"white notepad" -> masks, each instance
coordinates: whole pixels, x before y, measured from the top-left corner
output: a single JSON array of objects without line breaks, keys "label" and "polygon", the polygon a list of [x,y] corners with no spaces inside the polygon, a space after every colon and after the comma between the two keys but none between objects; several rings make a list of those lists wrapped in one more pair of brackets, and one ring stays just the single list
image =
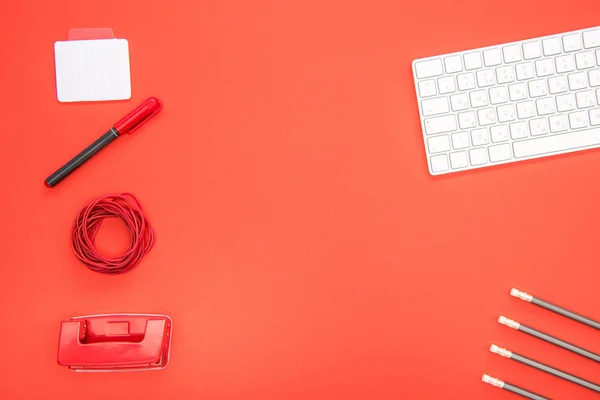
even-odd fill
[{"label": "white notepad", "polygon": [[131,98],[131,87],[129,53],[129,47],[127,39],[95,39],[93,40],[77,40],[59,41],[55,43],[55,57],[57,97],[60,102],[105,101],[114,100],[125,100]]}]

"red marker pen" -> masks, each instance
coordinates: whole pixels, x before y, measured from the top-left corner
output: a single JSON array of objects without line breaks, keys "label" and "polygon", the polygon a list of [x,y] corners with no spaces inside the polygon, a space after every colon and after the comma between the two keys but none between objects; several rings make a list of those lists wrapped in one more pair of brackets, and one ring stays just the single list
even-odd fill
[{"label": "red marker pen", "polygon": [[161,110],[162,105],[157,98],[151,97],[115,124],[111,129],[80,153],[45,180],[46,187],[53,187],[95,154],[110,143],[115,139],[124,134],[130,134],[146,122]]}]

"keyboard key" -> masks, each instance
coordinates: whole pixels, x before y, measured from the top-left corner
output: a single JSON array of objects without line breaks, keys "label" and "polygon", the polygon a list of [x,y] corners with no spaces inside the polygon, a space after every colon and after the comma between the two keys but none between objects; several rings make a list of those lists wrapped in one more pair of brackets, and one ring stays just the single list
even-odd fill
[{"label": "keyboard key", "polygon": [[499,84],[502,84],[512,82],[515,80],[514,72],[513,68],[510,64],[509,66],[505,66],[496,68],[497,79]]},{"label": "keyboard key", "polygon": [[450,96],[450,100],[452,109],[454,111],[459,111],[464,110],[469,108],[469,102],[468,97],[466,93],[461,93],[454,95]]},{"label": "keyboard key", "polygon": [[557,76],[548,79],[549,92],[552,94],[562,93],[567,91],[568,87],[567,82],[567,80],[565,76]]},{"label": "keyboard key", "polygon": [[448,99],[445,97],[423,100],[421,104],[422,111],[424,116],[430,116],[442,114],[446,113],[450,111],[449,106]]},{"label": "keyboard key", "polygon": [[600,127],[591,129],[556,135],[552,135],[513,143],[514,154],[516,158],[522,158],[567,151],[587,147],[594,146],[600,144]]},{"label": "keyboard key", "polygon": [[469,150],[469,156],[471,165],[474,166],[482,165],[487,163],[487,153],[485,148],[475,148],[477,149],[473,149]]},{"label": "keyboard key", "polygon": [[464,61],[465,69],[468,70],[472,70],[477,69],[482,67],[481,53],[477,52],[472,52],[464,55]]},{"label": "keyboard key", "polygon": [[473,74],[474,73],[465,73],[457,76],[458,86],[459,90],[463,91],[465,90],[474,89],[475,87],[475,78]]},{"label": "keyboard key", "polygon": [[484,87],[491,86],[495,84],[494,74],[493,70],[489,69],[485,70],[477,71],[477,80],[479,87]]},{"label": "keyboard key", "polygon": [[537,76],[540,77],[548,76],[554,74],[554,67],[553,60],[551,59],[542,59],[544,60],[539,60],[535,62]]},{"label": "keyboard key", "polygon": [[567,93],[569,94],[560,95],[556,97],[557,108],[558,112],[562,112],[574,110],[575,108],[575,98],[573,94],[571,93]]},{"label": "keyboard key", "polygon": [[449,56],[444,58],[444,62],[446,69],[446,73],[450,74],[452,73],[461,72],[463,69],[461,56],[459,55],[455,55],[453,56]]},{"label": "keyboard key", "polygon": [[541,118],[537,119],[534,119],[529,121],[530,128],[530,132],[532,136],[538,136],[547,134],[549,132],[548,123],[546,119],[547,118]]},{"label": "keyboard key", "polygon": [[579,72],[581,73],[576,73],[568,75],[569,87],[572,90],[577,90],[582,89],[587,87],[587,77],[585,72]]},{"label": "keyboard key", "polygon": [[427,80],[425,81],[421,81],[418,83],[419,93],[421,97],[428,97],[433,96],[437,94],[436,90],[435,81],[431,80]]},{"label": "keyboard key", "polygon": [[600,109],[596,108],[598,109],[589,110],[590,125],[595,126],[596,126],[600,125]]},{"label": "keyboard key", "polygon": [[594,53],[591,51],[587,52],[584,52],[576,54],[576,64],[578,69],[585,69],[592,68],[595,66]]},{"label": "keyboard key", "polygon": [[535,111],[534,104],[531,100],[526,102],[522,102],[517,104],[517,114],[519,119],[521,119],[530,118],[535,116]]},{"label": "keyboard key", "polygon": [[448,135],[435,136],[437,137],[428,138],[428,146],[430,153],[434,154],[436,153],[450,151],[450,141]]},{"label": "keyboard key", "polygon": [[567,35],[562,37],[563,43],[563,47],[565,52],[573,52],[579,50],[581,50],[582,46],[581,42],[581,38],[580,34],[570,34],[572,35]]},{"label": "keyboard key", "polygon": [[483,128],[484,129],[476,129],[472,131],[471,132],[471,139],[474,147],[475,146],[479,146],[489,144],[489,138],[488,134],[487,129]]},{"label": "keyboard key", "polygon": [[467,153],[464,151],[459,151],[461,152],[450,153],[450,160],[452,168],[455,169],[463,168],[468,166],[468,162]]},{"label": "keyboard key", "polygon": [[513,104],[508,104],[506,105],[500,106],[497,108],[498,114],[498,121],[501,123],[515,120],[516,119],[516,115],[515,108]]},{"label": "keyboard key", "polygon": [[528,60],[538,58],[542,56],[542,54],[540,44],[537,40],[533,42],[528,42],[523,44],[523,51],[524,59]]},{"label": "keyboard key", "polygon": [[555,113],[556,111],[556,106],[555,102],[553,98],[542,98],[544,99],[540,99],[536,100],[536,107],[538,115],[543,116]]},{"label": "keyboard key", "polygon": [[447,156],[444,153],[440,155],[433,156],[430,158],[431,162],[431,168],[434,173],[441,172],[448,170],[449,168]]},{"label": "keyboard key", "polygon": [[534,68],[533,63],[529,62],[518,64],[516,66],[516,70],[517,80],[525,80],[534,78],[535,76]]},{"label": "keyboard key", "polygon": [[600,29],[594,29],[596,30],[588,31],[583,33],[583,40],[584,46],[586,49],[596,47],[600,47]]},{"label": "keyboard key", "polygon": [[488,108],[484,109],[481,109],[477,111],[478,119],[480,127],[481,126],[485,126],[494,124],[496,121],[496,117],[495,110],[492,108]]},{"label": "keyboard key", "polygon": [[505,87],[501,86],[502,87],[496,87],[489,89],[490,103],[493,105],[504,103],[508,101],[508,96],[507,91]]},{"label": "keyboard key", "polygon": [[588,126],[588,113],[585,111],[577,111],[579,112],[574,112],[569,114],[569,121],[571,129],[576,129],[583,128]]},{"label": "keyboard key", "polygon": [[445,115],[447,116],[435,117],[425,119],[425,130],[428,135],[432,135],[440,133],[450,132],[457,129],[456,119],[454,115]]},{"label": "keyboard key", "polygon": [[516,122],[511,124],[510,125],[510,131],[511,137],[513,140],[520,139],[528,137],[528,126],[526,122]]},{"label": "keyboard key", "polygon": [[497,162],[504,161],[508,160],[512,158],[510,144],[502,144],[500,145],[491,146],[488,148],[489,154],[490,162]]},{"label": "keyboard key", "polygon": [[576,99],[578,108],[582,109],[583,108],[587,108],[594,107],[596,104],[596,97],[594,92],[590,90],[589,91],[585,91],[579,92],[576,94]]},{"label": "keyboard key", "polygon": [[560,56],[556,58],[556,71],[559,73],[570,72],[574,70],[575,68],[575,61],[573,55],[569,54],[569,55]]},{"label": "keyboard key", "polygon": [[588,71],[589,83],[590,86],[593,87],[600,86],[600,69],[596,69],[594,70]]},{"label": "keyboard key", "polygon": [[505,62],[508,63],[514,62],[521,61],[521,50],[520,45],[516,44],[512,45],[506,46],[503,49],[503,54]]},{"label": "keyboard key", "polygon": [[484,63],[486,67],[489,67],[499,65],[502,63],[502,56],[501,52],[499,48],[495,48],[497,49],[491,49],[483,51]]},{"label": "keyboard key", "polygon": [[451,135],[452,139],[452,145],[455,150],[471,147],[470,146],[469,136],[467,132],[458,132]]},{"label": "keyboard key", "polygon": [[559,54],[562,52],[561,42],[560,38],[556,37],[552,38],[546,39],[542,41],[543,51],[545,56],[549,56]]},{"label": "keyboard key", "polygon": [[486,106],[488,105],[487,92],[486,90],[478,90],[476,91],[470,92],[469,97],[470,97],[471,107],[475,107],[474,108]]},{"label": "keyboard key", "polygon": [[441,59],[431,59],[433,60],[423,61],[415,63],[415,67],[417,78],[421,79],[426,78],[437,76],[443,74],[443,68]]},{"label": "keyboard key", "polygon": [[563,115],[552,116],[549,118],[550,130],[553,133],[565,131],[568,129],[568,121],[567,116],[563,114]]},{"label": "keyboard key", "polygon": [[524,83],[519,83],[517,84],[509,85],[509,89],[510,99],[512,101],[517,101],[522,100],[527,98],[528,94],[527,85]]},{"label": "keyboard key", "polygon": [[600,66],[600,49],[596,50],[596,61],[598,66]]},{"label": "keyboard key", "polygon": [[499,126],[494,126],[490,128],[490,131],[492,142],[497,143],[507,141],[509,138],[509,131],[507,126],[505,125],[501,125]]},{"label": "keyboard key", "polygon": [[600,106],[600,89],[597,89],[596,92],[597,101]]},{"label": "keyboard key", "polygon": [[459,113],[458,116],[460,129],[466,129],[474,127],[477,125],[476,119],[476,115],[474,111],[466,111],[468,112]]},{"label": "keyboard key", "polygon": [[438,78],[438,86],[439,92],[440,94],[444,94],[451,93],[456,91],[456,86],[455,82],[454,77],[450,76],[448,76],[444,77]]},{"label": "keyboard key", "polygon": [[529,81],[528,84],[529,89],[529,93],[531,97],[539,97],[547,95],[545,80],[536,80],[534,81]]}]

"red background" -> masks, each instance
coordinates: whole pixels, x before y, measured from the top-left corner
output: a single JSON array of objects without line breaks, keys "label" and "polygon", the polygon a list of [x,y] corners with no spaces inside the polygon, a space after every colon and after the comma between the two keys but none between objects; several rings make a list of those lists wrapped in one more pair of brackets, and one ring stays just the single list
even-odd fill
[{"label": "red background", "polygon": [[[600,382],[598,365],[496,324],[499,313],[599,352],[598,332],[508,296],[513,286],[599,319],[600,315],[598,239],[600,152],[590,151],[435,179],[427,173],[410,65],[415,58],[598,25],[600,3],[589,1],[547,1],[542,12],[532,2],[430,1],[408,2],[380,1],[74,1],[4,2],[0,15],[2,144],[0,151],[2,177],[1,224],[1,385],[3,399],[128,399],[132,398],[273,399],[354,399],[507,398],[512,396],[479,381],[484,372],[557,399],[596,399],[594,393],[488,352],[491,342]],[[119,374],[73,374],[55,363],[60,321],[70,316],[106,312],[168,313],[174,320],[172,359],[168,368],[159,372]],[[68,234],[76,211],[96,196],[125,191],[136,194],[157,231],[157,245],[138,268],[124,276],[110,277],[90,272],[72,256]],[[52,43],[65,39],[69,28],[108,27],[130,42],[133,96],[131,101],[99,104],[59,104],[56,99]],[[46,177],[149,95],[163,99],[163,112],[135,134],[118,140],[53,190],[43,186]],[[99,244],[114,252],[126,244],[126,232],[117,224],[106,224]]]}]

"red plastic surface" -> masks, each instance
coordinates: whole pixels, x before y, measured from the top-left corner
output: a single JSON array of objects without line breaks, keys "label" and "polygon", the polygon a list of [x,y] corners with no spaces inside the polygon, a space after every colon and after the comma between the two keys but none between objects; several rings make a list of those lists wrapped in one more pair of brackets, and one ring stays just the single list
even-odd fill
[{"label": "red plastic surface", "polygon": [[151,97],[115,124],[114,127],[120,135],[133,133],[133,131],[142,125],[161,110],[162,106],[161,102],[157,98]]},{"label": "red plastic surface", "polygon": [[91,316],[70,318],[62,323],[59,341],[58,358],[58,364],[77,370],[98,370],[144,369],[165,368],[168,362],[170,335],[172,324],[170,318],[165,316],[147,315],[118,314],[114,315]]}]

